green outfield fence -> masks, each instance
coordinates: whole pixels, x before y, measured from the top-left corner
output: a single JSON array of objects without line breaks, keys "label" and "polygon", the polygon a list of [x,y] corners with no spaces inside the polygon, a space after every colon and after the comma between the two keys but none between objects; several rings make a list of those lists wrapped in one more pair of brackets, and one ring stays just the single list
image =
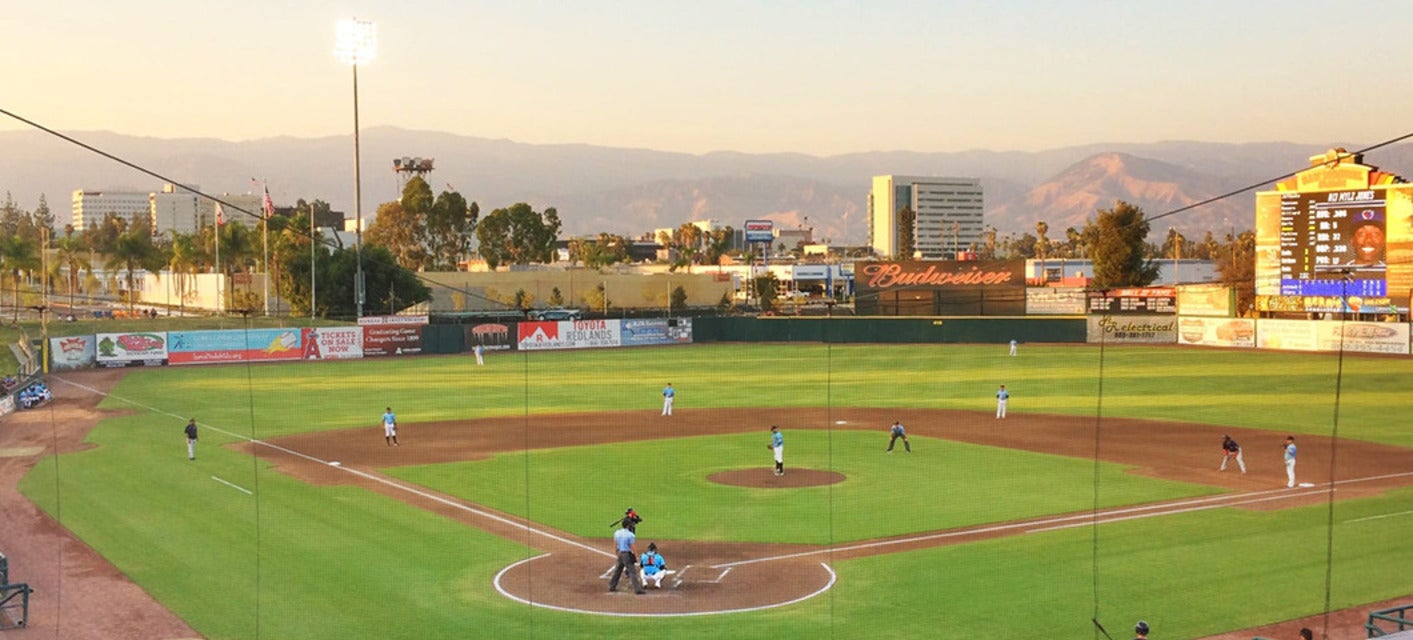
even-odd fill
[{"label": "green outfield fence", "polygon": [[836,343],[1006,343],[1013,339],[1019,342],[1086,343],[1086,320],[1083,316],[1069,317],[1051,318],[989,317],[934,318],[930,317],[887,318],[873,317],[705,317],[693,319],[693,342],[813,342]]}]

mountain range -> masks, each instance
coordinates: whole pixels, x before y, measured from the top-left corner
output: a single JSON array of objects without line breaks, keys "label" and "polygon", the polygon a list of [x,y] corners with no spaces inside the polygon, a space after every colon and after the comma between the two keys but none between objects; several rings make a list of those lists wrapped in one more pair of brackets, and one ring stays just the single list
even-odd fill
[{"label": "mountain range", "polygon": [[[788,153],[752,154],[733,152],[694,154],[573,144],[542,145],[376,126],[362,131],[363,210],[369,219],[379,203],[398,198],[401,183],[391,161],[404,157],[436,158],[436,169],[425,177],[436,192],[450,188],[479,203],[483,213],[521,201],[558,210],[566,235],[608,232],[632,235],[708,218],[740,228],[745,219],[771,219],[778,228],[812,227],[817,239],[854,244],[865,242],[867,201],[872,176],[884,174],[976,177],[984,184],[986,221],[1004,234],[1032,232],[1040,220],[1050,225],[1052,238],[1068,226],[1080,227],[1099,210],[1121,199],[1139,205],[1150,218],[1246,187],[1269,188],[1273,178],[1308,167],[1308,158],[1332,147],[1361,148],[1359,143],[1304,144],[1285,142],[1238,144],[1191,142],[1093,144],[1042,151],[871,152],[822,157]],[[279,137],[237,142],[206,138],[149,138],[105,132],[65,132],[70,137],[172,180],[197,185],[210,194],[250,192],[252,177],[267,183],[277,206],[318,198],[351,215],[354,201],[352,135],[311,138]],[[0,189],[7,190],[22,208],[34,209],[41,193],[64,222],[73,190],[159,190],[163,181],[40,130],[0,132]],[[1191,238],[1209,230],[1248,229],[1254,216],[1254,190],[1152,221],[1153,237],[1173,226]],[[1413,143],[1379,148],[1364,159],[1394,174],[1413,175]]]}]

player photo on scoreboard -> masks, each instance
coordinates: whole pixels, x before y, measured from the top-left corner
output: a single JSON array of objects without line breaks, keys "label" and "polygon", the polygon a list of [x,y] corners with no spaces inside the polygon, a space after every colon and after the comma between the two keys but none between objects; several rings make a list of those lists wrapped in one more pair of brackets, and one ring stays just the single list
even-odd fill
[{"label": "player photo on scoreboard", "polygon": [[1331,221],[1331,229],[1328,261],[1315,267],[1317,271],[1350,271],[1354,278],[1369,279],[1382,279],[1386,268],[1385,212],[1380,208],[1351,209],[1347,217]]}]

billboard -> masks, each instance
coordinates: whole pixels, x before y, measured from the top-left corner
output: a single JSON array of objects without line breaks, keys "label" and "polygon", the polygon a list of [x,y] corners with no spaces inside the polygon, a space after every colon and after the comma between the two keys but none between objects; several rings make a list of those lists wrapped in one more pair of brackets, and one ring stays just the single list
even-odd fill
[{"label": "billboard", "polygon": [[230,363],[237,362],[260,361],[297,360],[301,358],[303,341],[301,329],[296,328],[267,329],[173,332],[168,333],[168,362],[173,365]]},{"label": "billboard", "polygon": [[692,342],[691,325],[691,318],[672,318],[670,319],[626,319],[621,321],[621,345],[628,346],[658,345],[671,344],[686,344]]},{"label": "billboard", "polygon": [[1122,288],[1099,292],[1089,292],[1088,309],[1090,314],[1175,314],[1177,310],[1175,289],[1168,287],[1154,287],[1150,288]]},{"label": "billboard", "polygon": [[1082,288],[1066,288],[1037,287],[1026,289],[1026,315],[1083,315],[1086,311],[1086,294]]},{"label": "billboard", "polygon": [[961,315],[1024,315],[1026,310],[1026,295],[1023,260],[1004,261],[918,261],[857,263],[855,269],[856,315],[917,316]]},{"label": "billboard", "polygon": [[304,328],[303,333],[303,348],[301,357],[306,360],[363,358],[363,341],[364,329],[360,327],[320,327],[318,328]]},{"label": "billboard", "polygon": [[1264,311],[1297,313],[1341,310],[1340,299],[1353,299],[1368,312],[1389,313],[1407,312],[1413,281],[1413,185],[1402,183],[1397,177],[1361,163],[1359,156],[1346,154],[1337,161],[1320,164],[1278,184],[1276,190],[1256,194],[1256,280],[1257,308]]},{"label": "billboard", "polygon": [[518,350],[541,350],[615,347],[622,346],[622,335],[621,320],[593,320],[522,322],[517,324],[518,334]]},{"label": "billboard", "polygon": [[1178,344],[1190,345],[1251,348],[1256,346],[1256,323],[1255,319],[1199,317],[1181,316],[1178,321]]},{"label": "billboard", "polygon": [[1258,322],[1257,342],[1259,348],[1299,351],[1344,351],[1408,355],[1410,351],[1409,325],[1405,323],[1384,323],[1263,319]]},{"label": "billboard", "polygon": [[465,344],[469,347],[480,345],[490,351],[514,350],[516,345],[514,337],[516,333],[515,323],[491,322],[466,326]]},{"label": "billboard", "polygon": [[761,242],[768,243],[774,241],[773,222],[769,220],[746,220],[744,228],[744,240],[749,243],[754,242]]},{"label": "billboard", "polygon": [[150,332],[146,333],[100,333],[96,335],[96,361],[100,367],[161,366],[167,364],[167,337],[165,332]]},{"label": "billboard", "polygon": [[84,335],[58,338],[50,338],[50,371],[56,371],[75,370],[93,367],[96,362],[97,350],[95,336]]},{"label": "billboard", "polygon": [[1087,319],[1087,342],[1159,344],[1174,344],[1177,339],[1177,316],[1116,316],[1107,314],[1099,316],[1090,315]]},{"label": "billboard", "polygon": [[1234,315],[1235,308],[1233,303],[1234,291],[1229,287],[1214,285],[1194,285],[1178,287],[1176,295],[1177,303],[1177,312],[1184,316],[1199,316],[1230,317]]},{"label": "billboard", "polygon": [[422,324],[371,324],[360,327],[363,332],[362,341],[363,356],[371,357],[420,354],[422,350]]}]

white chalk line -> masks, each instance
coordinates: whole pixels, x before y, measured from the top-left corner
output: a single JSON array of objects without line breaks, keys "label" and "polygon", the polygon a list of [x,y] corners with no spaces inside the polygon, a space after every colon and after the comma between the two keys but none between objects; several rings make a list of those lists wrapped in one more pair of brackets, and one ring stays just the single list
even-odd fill
[{"label": "white chalk line", "polygon": [[[410,494],[482,517],[534,534],[538,535],[603,556],[615,557],[609,552],[472,507],[465,504],[428,493],[419,489],[351,468],[347,466],[333,465],[328,461],[278,445],[238,434],[207,424],[197,423],[205,428],[215,431],[237,440],[263,446],[310,461],[329,466]],[[180,415],[150,406],[59,377],[55,377],[61,382],[150,411],[180,419]]]},{"label": "white chalk line", "polygon": [[1409,515],[1413,515],[1413,511],[1404,511],[1402,512],[1394,513],[1370,516],[1343,521],[1344,524],[1361,522]]},{"label": "white chalk line", "polygon": [[[829,576],[827,583],[816,591],[802,596],[781,602],[749,607],[690,612],[611,612],[560,606],[534,601],[514,595],[505,589],[501,582],[506,573],[517,567],[535,560],[550,557],[550,553],[520,560],[506,567],[497,573],[493,581],[494,587],[502,596],[514,601],[531,606],[558,611],[588,615],[619,617],[650,618],[688,617],[752,612],[788,606],[810,599],[829,590],[837,581],[838,577],[834,570],[825,562],[819,563]],[[686,567],[679,574],[686,572]]]},{"label": "white chalk line", "polygon": [[253,492],[245,488],[225,480],[217,476],[213,475],[209,477],[213,480],[242,492],[248,495],[253,495]]}]

